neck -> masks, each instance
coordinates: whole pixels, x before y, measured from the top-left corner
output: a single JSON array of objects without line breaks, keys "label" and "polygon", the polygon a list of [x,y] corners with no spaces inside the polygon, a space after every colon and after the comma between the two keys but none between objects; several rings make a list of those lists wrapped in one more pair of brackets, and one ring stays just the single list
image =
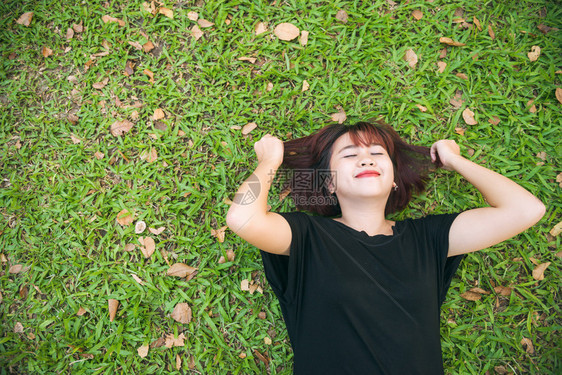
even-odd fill
[{"label": "neck", "polygon": [[340,206],[342,210],[342,216],[336,220],[341,222],[359,231],[364,231],[370,235],[379,234],[392,234],[392,228],[393,222],[386,220],[384,213],[385,209],[386,201],[382,202],[380,200],[374,201],[368,201],[364,200],[351,202],[347,201],[342,202],[340,199]]}]

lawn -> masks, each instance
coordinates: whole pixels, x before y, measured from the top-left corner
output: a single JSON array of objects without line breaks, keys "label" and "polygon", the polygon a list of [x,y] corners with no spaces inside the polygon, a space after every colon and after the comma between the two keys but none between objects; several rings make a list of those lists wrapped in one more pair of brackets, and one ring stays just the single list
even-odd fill
[{"label": "lawn", "polygon": [[[441,332],[446,374],[562,374],[561,237],[553,229],[562,219],[561,187],[562,125],[562,8],[557,1],[531,0],[323,1],[283,0],[271,1],[102,1],[4,0],[0,5],[0,374],[174,374],[291,374],[292,352],[277,300],[265,278],[259,252],[226,228],[225,217],[236,190],[257,165],[252,145],[268,132],[284,140],[305,136],[335,121],[352,122],[381,117],[412,143],[428,146],[440,138],[455,139],[465,156],[512,179],[540,198],[548,208],[539,224],[505,243],[467,256],[459,268],[442,309]],[[440,170],[432,175],[428,190],[393,218],[459,211],[485,205],[481,195],[457,174]],[[276,180],[268,198],[273,212],[294,210],[290,199],[281,199],[281,181]],[[296,39],[282,40],[275,27],[286,22],[298,28]]]}]

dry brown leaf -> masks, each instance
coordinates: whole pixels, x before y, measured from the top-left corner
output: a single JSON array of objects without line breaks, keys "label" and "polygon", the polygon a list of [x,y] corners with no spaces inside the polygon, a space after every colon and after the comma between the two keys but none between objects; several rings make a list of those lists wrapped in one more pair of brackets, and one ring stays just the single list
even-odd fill
[{"label": "dry brown leaf", "polygon": [[127,226],[131,224],[133,222],[134,218],[134,212],[132,213],[126,209],[122,209],[118,214],[116,219],[118,223],[122,226]]},{"label": "dry brown leaf", "polygon": [[410,68],[415,68],[416,65],[418,61],[418,58],[416,54],[412,49],[411,49],[406,50],[406,51],[403,59],[409,63]]},{"label": "dry brown leaf", "polygon": [[17,274],[23,271],[23,265],[21,264],[17,264],[10,267],[8,272],[11,274]]},{"label": "dry brown leaf", "polygon": [[126,26],[124,21],[108,15],[104,15],[103,17],[102,15],[102,21],[105,23],[114,22],[118,23],[120,27]]},{"label": "dry brown leaf", "polygon": [[534,100],[532,99],[528,101],[526,105],[526,106],[531,108],[529,108],[529,112],[534,113],[536,113],[537,110],[535,105],[533,104]]},{"label": "dry brown leaf", "polygon": [[527,338],[523,337],[523,338],[520,343],[525,349],[528,354],[534,354],[534,348],[531,340]]},{"label": "dry brown leaf", "polygon": [[490,294],[490,292],[478,287],[476,287],[471,289],[468,291],[475,293],[482,294],[486,294],[486,295]]},{"label": "dry brown leaf", "polygon": [[459,42],[453,40],[453,39],[446,37],[440,37],[439,41],[444,44],[446,44],[450,46],[465,46],[466,44]]},{"label": "dry brown leaf", "polygon": [[243,279],[241,282],[241,290],[244,291],[248,291],[250,290],[249,285],[249,281],[247,279]]},{"label": "dry brown leaf", "polygon": [[469,125],[475,125],[478,123],[474,118],[474,112],[472,111],[467,107],[462,113],[463,118],[465,122]]},{"label": "dry brown leaf", "polygon": [[[552,228],[549,233],[554,237],[558,236],[561,232],[562,234],[562,221],[561,221]],[[557,182],[559,182],[559,180],[560,173],[557,177]],[[562,178],[560,178],[561,181],[562,179]]]},{"label": "dry brown leaf", "polygon": [[488,31],[489,35],[493,41],[495,38],[495,34],[491,25],[489,23],[488,27]]},{"label": "dry brown leaf", "polygon": [[423,16],[423,13],[419,10],[417,9],[412,12],[413,19],[414,17],[417,20],[421,20]]},{"label": "dry brown leaf", "polygon": [[121,136],[128,132],[133,126],[135,124],[130,121],[126,119],[125,120],[119,121],[115,121],[111,126],[111,127],[110,131],[113,136]]},{"label": "dry brown leaf", "polygon": [[468,291],[461,294],[461,297],[467,300],[474,301],[480,300],[481,299],[481,295],[480,294]]},{"label": "dry brown leaf", "polygon": [[83,316],[87,311],[82,307],[80,307],[76,314],[78,316]]},{"label": "dry brown leaf", "polygon": [[307,45],[308,42],[309,32],[304,30],[300,32],[302,33],[301,34],[299,38],[299,43],[303,46]]},{"label": "dry brown leaf", "polygon": [[245,135],[249,134],[249,133],[257,127],[257,124],[253,122],[252,122],[243,126],[242,130],[242,134]]},{"label": "dry brown leaf", "polygon": [[180,347],[185,345],[184,342],[186,338],[184,334],[185,333],[181,333],[176,339],[173,334],[170,334],[166,335],[165,340],[165,346],[168,348],[172,348],[172,346]]},{"label": "dry brown leaf", "polygon": [[428,109],[424,106],[419,104],[416,104],[416,107],[422,112],[426,112],[427,110]]},{"label": "dry brown leaf", "polygon": [[303,92],[308,90],[310,86],[306,80],[303,80],[303,83],[301,91]]},{"label": "dry brown leaf", "polygon": [[495,125],[499,124],[500,120],[497,116],[493,116],[493,118],[488,120],[490,124]]},{"label": "dry brown leaf", "polygon": [[267,31],[267,24],[263,22],[258,22],[255,27],[254,29],[255,31],[255,35],[259,35]]},{"label": "dry brown leaf", "polygon": [[536,266],[532,272],[532,275],[535,280],[539,280],[539,281],[544,279],[544,273],[546,269],[551,263],[552,262],[545,262],[547,263],[542,263]]},{"label": "dry brown leaf", "polygon": [[73,134],[71,134],[70,137],[73,143],[73,144],[77,144],[81,143],[81,139],[80,139]]},{"label": "dry brown leaf", "polygon": [[189,20],[193,21],[197,21],[199,16],[197,12],[191,11],[187,14]]},{"label": "dry brown leaf", "polygon": [[512,289],[508,287],[500,286],[498,286],[494,288],[494,291],[498,294],[499,294],[503,296],[508,296],[512,293]]},{"label": "dry brown leaf", "polygon": [[68,28],[66,34],[66,40],[69,41],[73,38],[74,34],[74,30],[72,28]]},{"label": "dry brown leaf", "polygon": [[101,89],[105,87],[109,81],[109,78],[107,77],[100,82],[97,82],[92,85],[93,88],[97,89]]},{"label": "dry brown leaf", "polygon": [[103,159],[105,155],[102,153],[98,151],[97,150],[94,154],[95,158],[99,160]]},{"label": "dry brown leaf", "polygon": [[45,46],[44,46],[41,51],[42,54],[44,58],[51,56],[53,54],[53,50]]},{"label": "dry brown leaf", "polygon": [[247,61],[253,64],[255,63],[257,59],[254,57],[241,57],[237,59],[240,61]]},{"label": "dry brown leaf", "polygon": [[138,221],[135,226],[135,233],[138,234],[142,233],[146,228],[147,227],[145,222],[143,221]]},{"label": "dry brown leaf", "polygon": [[181,368],[182,360],[181,362],[181,358],[178,353],[177,355],[176,353],[176,364],[175,366],[176,370],[180,370]]},{"label": "dry brown leaf", "polygon": [[147,344],[140,346],[137,350],[138,355],[142,358],[145,358],[148,354],[149,349],[149,345],[145,345]]},{"label": "dry brown leaf", "polygon": [[197,40],[198,40],[202,37],[204,33],[202,32],[198,26],[199,25],[194,25],[191,30],[191,33],[193,37]]},{"label": "dry brown leaf", "polygon": [[281,40],[288,41],[292,40],[298,37],[300,33],[300,30],[294,25],[290,23],[282,23],[278,25],[277,25],[274,30],[274,34]]},{"label": "dry brown leaf", "polygon": [[224,242],[225,235],[225,231],[228,227],[226,226],[224,226],[216,230],[215,229],[211,229],[211,234],[215,237],[217,238],[220,243]]},{"label": "dry brown leaf", "polygon": [[23,333],[24,329],[23,325],[21,324],[23,323],[17,322],[16,323],[14,327],[14,333]]},{"label": "dry brown leaf", "polygon": [[150,227],[149,226],[149,231],[153,234],[158,235],[162,233],[165,229],[165,227],[160,227],[157,229]]},{"label": "dry brown leaf", "polygon": [[271,338],[266,336],[265,338],[264,336],[264,344],[267,345],[272,345],[272,341]]},{"label": "dry brown leaf", "polygon": [[77,33],[82,33],[84,29],[83,27],[83,23],[81,20],[79,24],[73,24],[72,26],[73,30]]},{"label": "dry brown leaf", "polygon": [[450,104],[456,109],[461,107],[464,102],[464,101],[460,99],[456,99],[454,98],[450,100]]},{"label": "dry brown leaf", "polygon": [[556,88],[555,93],[555,95],[558,101],[562,104],[562,88]]},{"label": "dry brown leaf", "polygon": [[532,62],[536,61],[539,57],[540,56],[541,48],[538,46],[532,46],[531,49],[531,53],[530,51],[527,55],[530,61]]},{"label": "dry brown leaf", "polygon": [[214,23],[211,22],[205,19],[200,18],[200,19],[197,20],[198,25],[202,28],[206,28],[214,26]]},{"label": "dry brown leaf", "polygon": [[468,76],[466,74],[462,73],[456,73],[456,76],[462,79],[467,80],[468,80]]},{"label": "dry brown leaf", "polygon": [[176,321],[183,324],[187,324],[191,321],[192,317],[192,313],[191,309],[187,303],[178,303],[175,307],[171,315],[172,318]]},{"label": "dry brown leaf", "polygon": [[124,251],[125,251],[129,252],[134,250],[135,249],[135,245],[131,243],[130,243],[126,245],[125,244]]},{"label": "dry brown leaf", "polygon": [[347,23],[348,19],[348,15],[346,11],[344,10],[339,10],[336,15],[335,17],[336,19],[337,20],[343,23]]},{"label": "dry brown leaf", "polygon": [[174,276],[179,277],[181,278],[186,277],[191,274],[197,270],[198,269],[187,265],[183,263],[175,263],[168,269],[167,274],[169,276]]},{"label": "dry brown leaf", "polygon": [[331,117],[332,121],[335,121],[339,123],[340,124],[342,124],[347,118],[345,111],[342,109],[341,108],[340,112],[332,114]]},{"label": "dry brown leaf", "polygon": [[137,276],[138,275],[132,274],[131,275],[136,282],[141,285],[144,285],[144,281]]},{"label": "dry brown leaf", "polygon": [[465,132],[465,129],[464,128],[456,127],[455,130],[456,133],[462,136],[464,136]]},{"label": "dry brown leaf", "polygon": [[124,73],[125,76],[130,76],[134,74],[134,68],[135,64],[130,60],[127,60]]},{"label": "dry brown leaf", "polygon": [[476,26],[479,31],[482,31],[483,30],[481,25],[478,19],[474,16],[473,18],[473,22]]},{"label": "dry brown leaf", "polygon": [[32,20],[34,12],[24,12],[16,21],[16,23],[27,27],[29,26]]},{"label": "dry brown leaf", "polygon": [[174,17],[174,14],[172,10],[164,7],[160,7],[158,11],[161,15],[162,14],[167,17],[171,19],[175,18]]},{"label": "dry brown leaf", "polygon": [[119,306],[119,302],[115,299],[109,299],[108,302],[108,307],[109,311],[110,321],[113,322],[118,308]]},{"label": "dry brown leaf", "polygon": [[254,349],[254,355],[268,367],[269,365],[269,358],[266,356],[262,354],[256,349]]},{"label": "dry brown leaf", "polygon": [[151,50],[155,48],[154,44],[150,41],[149,41],[142,45],[143,50],[147,53],[151,51]]},{"label": "dry brown leaf", "polygon": [[162,109],[158,108],[154,111],[152,118],[155,121],[165,118],[165,115]]},{"label": "dry brown leaf", "polygon": [[439,68],[440,69],[438,69],[440,73],[443,73],[445,71],[447,64],[445,62],[439,61],[438,60],[437,64]]},{"label": "dry brown leaf", "polygon": [[142,252],[145,258],[150,258],[153,253],[154,253],[155,249],[155,241],[151,237],[147,237],[143,238],[144,237],[139,237],[139,242],[140,240],[143,245],[141,248],[141,252]]},{"label": "dry brown leaf", "polygon": [[154,82],[154,73],[148,69],[144,69],[143,72],[145,74],[150,78],[149,80],[151,84],[154,84],[155,80]]}]

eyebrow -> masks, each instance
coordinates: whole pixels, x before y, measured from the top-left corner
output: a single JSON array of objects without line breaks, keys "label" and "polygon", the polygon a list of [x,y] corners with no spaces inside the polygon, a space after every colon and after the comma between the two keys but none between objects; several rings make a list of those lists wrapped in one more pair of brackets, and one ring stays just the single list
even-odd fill
[{"label": "eyebrow", "polygon": [[[359,147],[351,143],[351,145],[346,146],[341,149],[340,150],[337,154],[339,154],[345,150],[350,149],[355,149]],[[381,144],[375,143],[373,143],[369,145],[369,147],[374,146],[380,146],[384,148]]]}]

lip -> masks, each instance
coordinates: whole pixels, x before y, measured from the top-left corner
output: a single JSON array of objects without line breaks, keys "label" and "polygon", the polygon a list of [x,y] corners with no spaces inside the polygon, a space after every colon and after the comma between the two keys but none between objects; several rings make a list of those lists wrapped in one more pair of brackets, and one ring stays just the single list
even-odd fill
[{"label": "lip", "polygon": [[376,171],[364,171],[362,172],[361,172],[355,176],[356,178],[371,177],[376,177],[380,176],[380,173]]}]

